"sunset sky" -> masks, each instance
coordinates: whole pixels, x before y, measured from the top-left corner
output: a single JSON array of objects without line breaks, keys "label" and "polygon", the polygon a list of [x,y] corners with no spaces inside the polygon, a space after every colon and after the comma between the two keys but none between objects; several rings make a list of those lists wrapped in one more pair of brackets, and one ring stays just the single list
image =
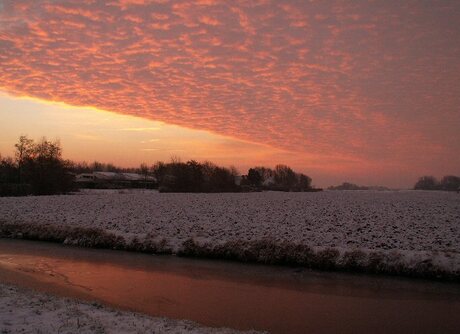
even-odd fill
[{"label": "sunset sky", "polygon": [[0,0],[0,154],[11,155],[18,136],[59,138],[64,149],[64,157],[75,160],[111,162],[124,166],[135,166],[179,156],[183,159],[209,160],[225,166],[234,165],[244,173],[249,166],[284,163],[311,176],[315,185],[324,186],[350,181],[362,184],[409,188],[422,175],[460,175],[460,1],[383,1],[222,1],[212,0],[190,1],[147,0],[79,1]]}]

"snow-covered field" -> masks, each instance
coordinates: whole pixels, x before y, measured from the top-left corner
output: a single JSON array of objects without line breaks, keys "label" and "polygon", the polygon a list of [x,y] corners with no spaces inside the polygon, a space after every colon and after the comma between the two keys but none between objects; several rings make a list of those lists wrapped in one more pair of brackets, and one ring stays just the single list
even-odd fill
[{"label": "snow-covered field", "polygon": [[77,195],[14,198],[0,198],[0,221],[11,223],[49,224],[59,226],[84,227],[96,227],[122,236],[127,239],[151,237],[157,240],[165,239],[174,252],[178,251],[186,240],[192,238],[199,244],[219,245],[229,241],[243,241],[270,240],[277,243],[286,242],[307,245],[315,248],[333,248],[340,251],[355,250],[391,252],[395,250],[406,256],[407,261],[421,261],[428,258],[452,272],[460,269],[460,194],[447,192],[407,191],[326,191],[317,193],[287,193],[277,192],[222,194],[168,194],[153,192],[101,193]]},{"label": "snow-covered field", "polygon": [[[37,334],[44,333],[176,333],[216,333],[228,334],[241,332],[229,329],[214,329],[200,326],[190,321],[178,320],[172,320],[164,318],[156,318],[135,313],[115,310],[96,303],[81,302],[65,298],[54,297],[49,295],[21,289],[12,286],[0,284],[0,333],[32,333]],[[244,333],[257,333],[252,331]]]}]

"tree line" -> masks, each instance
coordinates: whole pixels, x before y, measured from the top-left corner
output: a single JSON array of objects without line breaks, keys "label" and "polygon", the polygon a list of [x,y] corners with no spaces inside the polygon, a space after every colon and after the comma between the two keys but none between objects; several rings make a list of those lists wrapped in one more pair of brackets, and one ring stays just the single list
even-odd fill
[{"label": "tree line", "polygon": [[344,182],[341,184],[336,186],[332,186],[328,187],[328,190],[366,190],[381,191],[385,191],[390,190],[389,188],[382,186],[362,186],[352,183],[348,182]]},{"label": "tree line", "polygon": [[178,158],[174,158],[168,163],[158,162],[151,166],[143,164],[136,168],[122,168],[114,165],[97,162],[89,163],[76,163],[62,158],[62,149],[59,141],[51,141],[44,138],[37,142],[25,136],[20,136],[16,144],[14,157],[0,157],[0,196],[47,195],[68,193],[76,190],[75,176],[84,173],[91,173],[99,171],[121,173],[125,172],[136,173],[146,176],[152,176],[156,179],[155,186],[162,192],[234,192],[272,190],[285,191],[312,191],[319,190],[312,187],[312,179],[307,175],[293,171],[289,166],[279,164],[273,169],[265,167],[255,167],[249,169],[247,175],[240,175],[235,167],[229,168],[218,166],[210,162],[198,162],[194,160],[182,162]]},{"label": "tree line", "polygon": [[414,187],[414,189],[419,190],[435,190],[456,191],[460,191],[460,176],[446,175],[440,180],[436,179],[436,177],[432,176],[424,176],[419,178]]},{"label": "tree line", "polygon": [[267,190],[290,191],[312,191],[316,190],[312,186],[312,179],[308,176],[304,174],[295,172],[288,166],[280,164],[273,169],[265,167],[256,167],[248,169],[248,174],[242,176],[241,185],[249,187],[258,190]]},{"label": "tree line", "polygon": [[38,143],[26,136],[21,136],[15,146],[15,155],[14,159],[10,157],[0,158],[0,195],[7,196],[17,196],[33,194],[36,195],[45,195],[66,193],[72,190],[74,186],[72,176],[69,172],[69,162],[62,160],[62,150],[59,141],[50,141],[43,137]]},{"label": "tree line", "polygon": [[312,191],[314,190],[311,184],[312,179],[304,174],[294,172],[291,168],[285,165],[278,165],[273,169],[265,167],[258,167],[250,168],[247,175],[240,175],[235,167],[226,168],[217,166],[210,162],[199,163],[193,160],[184,163],[174,159],[169,163],[158,162],[152,168],[152,173],[157,179],[159,191],[164,192],[223,192],[256,191],[268,190],[287,191]]}]

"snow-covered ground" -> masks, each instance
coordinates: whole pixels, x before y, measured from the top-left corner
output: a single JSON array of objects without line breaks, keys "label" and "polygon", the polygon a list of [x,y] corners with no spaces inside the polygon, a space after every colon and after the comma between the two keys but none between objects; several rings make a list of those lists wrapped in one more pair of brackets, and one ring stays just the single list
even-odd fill
[{"label": "snow-covered ground", "polygon": [[[96,303],[82,302],[65,298],[54,297],[49,295],[21,289],[12,286],[0,284],[0,333],[80,333],[197,333],[220,333],[224,334],[237,333],[243,333],[229,329],[214,329],[200,326],[190,321],[178,320],[172,320],[164,318],[156,318],[135,313],[115,310]],[[257,333],[252,331],[244,333]]]},{"label": "snow-covered ground", "polygon": [[60,226],[97,227],[127,238],[151,236],[159,240],[164,238],[174,251],[178,251],[186,239],[193,238],[198,242],[216,245],[229,241],[250,241],[268,239],[278,242],[284,241],[316,247],[328,247],[340,250],[352,250],[356,249],[388,252],[395,250],[412,258],[429,257],[451,270],[460,270],[460,194],[447,192],[407,191],[327,191],[316,193],[291,193],[273,192],[226,194],[168,194],[149,191],[143,192],[88,193],[79,195],[9,198],[0,198],[0,221],[11,223],[51,224]]}]

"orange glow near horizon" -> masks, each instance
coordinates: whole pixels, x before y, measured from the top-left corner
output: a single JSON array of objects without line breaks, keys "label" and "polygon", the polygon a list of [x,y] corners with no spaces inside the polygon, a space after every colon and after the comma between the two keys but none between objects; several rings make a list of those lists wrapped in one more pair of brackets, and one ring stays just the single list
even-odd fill
[{"label": "orange glow near horizon", "polygon": [[76,160],[101,160],[126,166],[156,160],[167,160],[173,155],[211,161],[225,165],[234,164],[243,169],[252,165],[285,163],[312,176],[319,186],[350,180],[368,185],[411,186],[420,175],[460,174],[460,87],[460,3],[451,0],[427,2],[410,1],[399,3],[360,0],[351,2],[235,1],[90,1],[0,0],[0,84],[1,98],[0,151],[9,153],[12,142],[25,131],[32,137],[61,137],[66,156]]},{"label": "orange glow near horizon", "polygon": [[5,156],[13,156],[15,143],[20,135],[25,134],[31,138],[37,140],[44,136],[51,140],[58,139],[62,145],[64,158],[79,162],[88,162],[97,161],[115,164],[124,167],[135,167],[143,163],[152,164],[158,161],[168,161],[173,157],[178,157],[184,161],[192,159],[200,161],[210,161],[227,167],[236,166],[242,173],[246,173],[247,169],[254,166],[274,167],[278,163],[286,164],[313,177],[315,185],[323,187],[347,180],[369,184],[373,181],[368,175],[363,176],[363,170],[370,169],[377,173],[383,171],[383,166],[369,166],[366,161],[353,160],[344,156],[308,155],[293,151],[288,151],[265,145],[243,141],[205,131],[194,130],[134,116],[120,114],[89,107],[79,107],[27,97],[16,97],[0,92],[0,116],[3,125],[0,143],[0,155]]},{"label": "orange glow near horizon", "polygon": [[[18,98],[5,94],[0,94],[1,117],[8,126],[4,130],[3,136],[9,139],[1,141],[1,151],[13,155],[13,147],[19,134],[27,134],[36,139],[40,137],[45,133],[53,133],[53,138],[61,140],[64,147],[69,144],[67,156],[78,161],[91,160],[113,161],[124,167],[134,166],[139,163],[146,161],[135,158],[141,152],[152,152],[153,157],[142,154],[143,158],[151,161],[168,160],[171,156],[184,155],[186,159],[191,159],[194,154],[202,159],[206,156],[215,157],[225,156],[222,152],[222,146],[234,147],[240,150],[243,156],[252,148],[257,148],[257,152],[251,151],[255,158],[263,158],[265,151],[276,152],[284,152],[262,145],[238,140],[218,135],[205,131],[199,131],[149,120],[139,117],[114,113],[91,107],[78,107],[27,97]],[[16,117],[15,112],[22,113],[21,117]],[[118,155],[113,154],[121,149]]]}]

